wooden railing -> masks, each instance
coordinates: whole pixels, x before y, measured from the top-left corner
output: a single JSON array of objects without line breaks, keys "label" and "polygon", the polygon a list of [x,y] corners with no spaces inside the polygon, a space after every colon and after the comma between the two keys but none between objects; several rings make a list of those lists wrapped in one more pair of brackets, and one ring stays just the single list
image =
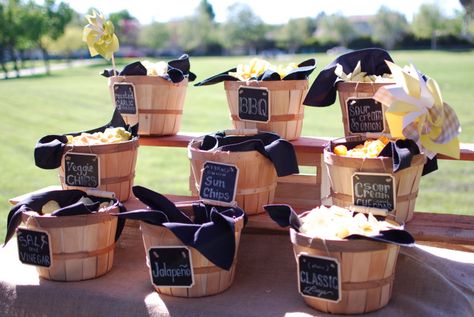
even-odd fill
[{"label": "wooden railing", "polygon": [[[293,175],[279,178],[275,196],[275,203],[285,203],[300,211],[308,210],[323,203],[329,203],[326,199],[329,195],[329,184],[323,162],[323,150],[330,138],[302,137],[291,142],[295,149],[299,166],[310,166],[311,173]],[[450,248],[456,248],[474,251],[474,207],[472,216],[421,212],[415,212],[413,219],[406,224],[406,229],[414,236],[417,241],[423,241],[439,245],[448,244]],[[186,148],[189,142],[200,134],[187,134],[183,133],[175,136],[157,137],[151,137],[141,136],[139,145],[148,146],[171,147]],[[262,214],[249,217],[249,221],[246,230],[254,232],[284,232],[263,212]],[[461,144],[461,161],[474,161],[474,144]],[[196,191],[194,187],[195,182],[190,172],[190,189],[193,196],[181,196],[167,195],[174,200],[196,199]],[[440,155],[439,159],[450,159]]]}]

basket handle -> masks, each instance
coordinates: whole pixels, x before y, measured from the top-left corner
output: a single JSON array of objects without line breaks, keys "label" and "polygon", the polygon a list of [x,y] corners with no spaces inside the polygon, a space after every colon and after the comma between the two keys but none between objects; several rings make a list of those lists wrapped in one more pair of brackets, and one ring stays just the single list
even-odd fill
[{"label": "basket handle", "polygon": [[230,129],[224,130],[224,132],[226,136],[231,135],[235,135],[248,136],[258,134],[258,129],[254,128],[250,128],[248,129]]},{"label": "basket handle", "polygon": [[391,140],[393,139],[390,133],[382,133],[366,132],[364,136],[368,139],[377,139],[382,136],[386,137]]},{"label": "basket handle", "polygon": [[352,211],[358,212],[366,214],[372,213],[375,216],[382,216],[386,217],[388,214],[388,210],[386,209],[373,207],[369,207],[354,205],[350,205],[348,209]]},{"label": "basket handle", "polygon": [[115,197],[115,192],[105,191],[93,188],[89,188],[91,189],[86,189],[85,191],[87,195],[99,197],[103,198],[107,198],[114,199]]}]

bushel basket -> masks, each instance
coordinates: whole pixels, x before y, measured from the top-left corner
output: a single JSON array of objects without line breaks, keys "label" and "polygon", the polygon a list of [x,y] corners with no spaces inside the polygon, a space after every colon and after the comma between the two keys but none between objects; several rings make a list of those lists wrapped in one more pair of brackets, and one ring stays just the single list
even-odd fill
[{"label": "bushel basket", "polygon": [[126,123],[132,125],[139,123],[138,135],[153,135],[157,136],[177,134],[180,128],[186,91],[188,84],[188,79],[185,79],[178,83],[174,83],[159,76],[113,76],[108,79],[109,89],[112,99],[115,105],[115,88],[125,84],[132,85],[136,102],[135,107],[136,113],[130,113],[133,111],[120,111]]},{"label": "bushel basket", "polygon": [[[388,188],[389,192],[382,194],[387,194],[393,198],[394,208],[388,210],[388,214],[394,217],[397,222],[403,223],[412,219],[419,187],[420,180],[426,160],[426,156],[422,154],[414,155],[412,159],[409,167],[393,172],[393,159],[389,157],[363,158],[342,156],[335,155],[329,147],[324,148],[324,159],[330,180],[331,194],[333,204],[344,208],[348,208],[353,205],[362,205],[359,203],[354,203],[354,193],[360,193],[360,199],[370,204],[363,203],[362,206],[380,208],[385,208],[374,201],[381,196],[379,188]],[[388,185],[367,182],[359,184],[353,184],[355,173],[372,175],[377,174],[387,175],[386,179]],[[372,187],[377,190],[371,191]],[[383,179],[382,175],[379,179]],[[372,203],[376,205],[369,205]]]},{"label": "bushel basket", "polygon": [[22,217],[24,225],[27,229],[46,231],[49,235],[51,250],[51,267],[46,267],[36,266],[39,276],[48,280],[63,281],[78,281],[96,278],[108,272],[112,269],[114,254],[116,230],[117,230],[117,218],[108,214],[108,212],[119,212],[117,207],[112,207],[106,212],[102,212],[84,215],[66,216],[62,217],[47,215],[39,215],[34,212],[25,212]]},{"label": "bushel basket", "polygon": [[[293,140],[299,138],[302,130],[304,115],[304,108],[303,101],[306,95],[308,88],[308,79],[302,80],[255,81],[241,82],[243,81],[225,81],[224,86],[226,93],[232,122],[234,129],[251,129],[255,128],[261,131],[266,131],[273,132],[281,136],[282,139]],[[268,122],[260,121],[252,121],[247,119],[243,119],[239,113],[239,90],[241,87],[248,88],[263,88],[268,89]],[[252,102],[249,102],[248,112],[252,112],[252,107],[259,107],[255,99],[255,105],[251,106]]]},{"label": "bushel basket", "polygon": [[65,175],[66,164],[64,156],[68,153],[76,153],[97,155],[99,162],[99,177],[97,189],[109,192],[113,192],[120,201],[125,201],[129,198],[135,175],[135,169],[137,157],[137,152],[139,144],[138,138],[135,137],[130,140],[117,143],[94,145],[66,145],[60,167],[59,172],[60,181],[63,189],[86,189],[81,186],[70,186],[71,183],[66,182]]},{"label": "bushel basket", "polygon": [[364,135],[367,133],[390,134],[388,125],[385,119],[385,115],[386,105],[376,102],[372,98],[379,88],[385,85],[389,85],[392,83],[373,83],[340,81],[336,84],[341,110],[345,136],[360,135]]},{"label": "bushel basket", "polygon": [[[177,297],[199,297],[208,296],[220,293],[226,290],[232,285],[235,275],[240,237],[244,224],[244,217],[243,215],[234,219],[235,245],[235,251],[232,264],[228,271],[216,265],[199,252],[195,247],[186,246],[190,251],[194,280],[194,284],[190,287],[159,286],[153,285],[155,289],[158,293]],[[142,233],[143,241],[147,259],[147,265],[150,266],[148,250],[153,247],[164,247],[168,246],[173,247],[185,246],[182,242],[172,231],[165,227],[149,224],[140,220],[140,229]],[[184,211],[188,212],[191,206],[182,205],[177,207]]]},{"label": "bushel basket", "polygon": [[188,146],[188,154],[191,164],[192,172],[191,187],[195,187],[198,192],[204,164],[208,161],[234,165],[239,169],[239,172],[235,198],[237,205],[245,211],[247,215],[251,215],[264,212],[263,205],[272,203],[274,199],[277,182],[277,174],[273,163],[267,158],[255,150],[251,151],[236,152],[215,150],[208,151],[200,150],[201,140],[197,139],[190,142]]}]

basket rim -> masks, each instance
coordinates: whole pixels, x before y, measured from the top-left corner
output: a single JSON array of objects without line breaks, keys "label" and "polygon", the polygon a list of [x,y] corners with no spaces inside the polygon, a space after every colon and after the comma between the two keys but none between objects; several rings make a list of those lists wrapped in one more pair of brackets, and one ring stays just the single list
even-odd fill
[{"label": "basket rim", "polygon": [[240,86],[255,87],[261,87],[276,90],[288,90],[299,89],[303,90],[308,89],[309,85],[309,79],[301,79],[299,80],[286,80],[264,81],[256,81],[258,80],[250,81],[236,81],[224,80],[224,86],[225,90],[237,90]]},{"label": "basket rim", "polygon": [[108,150],[112,151],[112,150],[116,151],[132,149],[132,150],[139,147],[139,136],[135,136],[129,140],[112,143],[96,144],[86,145],[82,145],[66,144],[65,151],[71,151],[78,150],[82,152],[89,153],[91,149],[98,150],[102,150],[99,152],[104,152]]},{"label": "basket rim", "polygon": [[[360,239],[354,240],[342,239],[338,240],[332,239],[325,239],[317,237],[312,237],[299,232],[292,228],[290,228],[290,239],[292,244],[303,247],[318,249],[326,251],[330,253],[335,252],[363,252],[383,250],[388,249],[390,245],[398,246],[394,244],[390,244],[371,240],[364,240]],[[301,244],[297,243],[300,242]]]},{"label": "basket rim", "polygon": [[[327,149],[327,146],[324,150],[324,161],[325,163],[333,165],[333,162],[337,162],[344,161],[350,163],[354,163],[364,161],[375,163],[376,162],[381,162],[385,164],[391,164],[392,158],[384,156],[385,157],[365,158],[354,157],[344,156],[340,156]],[[424,165],[426,160],[426,155],[422,153],[413,156],[410,167],[421,165]]]},{"label": "basket rim", "polygon": [[[365,88],[370,87],[375,87],[379,88],[383,86],[392,85],[397,83],[395,81],[391,82],[365,82],[349,81],[345,81],[341,80],[336,82],[336,88],[337,90],[348,91],[350,91],[349,90],[345,90],[351,88],[354,86],[360,86]],[[354,89],[350,89],[351,92],[355,90]],[[338,89],[341,87],[343,89]]]},{"label": "basket rim", "polygon": [[160,76],[142,75],[128,75],[124,76],[120,75],[118,76],[114,76],[108,77],[109,87],[116,83],[131,83],[135,85],[138,84],[157,84],[169,86],[188,86],[189,79],[186,77],[180,82],[174,83]]},{"label": "basket rim", "polygon": [[23,213],[22,218],[22,222],[27,223],[30,217],[33,219],[32,223],[39,225],[39,228],[47,229],[48,228],[71,227],[91,225],[112,221],[117,218],[108,213],[118,212],[118,205],[108,206],[106,212],[99,212],[91,214],[87,214],[66,216],[54,216],[49,214],[41,215],[34,211],[27,211]]}]

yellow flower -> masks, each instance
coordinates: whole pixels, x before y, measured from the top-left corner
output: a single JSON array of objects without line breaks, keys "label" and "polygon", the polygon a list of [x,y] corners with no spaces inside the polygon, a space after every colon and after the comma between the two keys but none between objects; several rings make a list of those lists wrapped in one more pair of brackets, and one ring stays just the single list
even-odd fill
[{"label": "yellow flower", "polygon": [[82,40],[87,43],[91,56],[101,55],[103,57],[108,60],[112,57],[114,52],[118,51],[119,47],[119,42],[117,37],[114,33],[114,26],[112,22],[108,20],[106,20],[102,13],[99,13],[94,10],[92,15],[86,15],[86,17],[88,24],[84,27]]}]

